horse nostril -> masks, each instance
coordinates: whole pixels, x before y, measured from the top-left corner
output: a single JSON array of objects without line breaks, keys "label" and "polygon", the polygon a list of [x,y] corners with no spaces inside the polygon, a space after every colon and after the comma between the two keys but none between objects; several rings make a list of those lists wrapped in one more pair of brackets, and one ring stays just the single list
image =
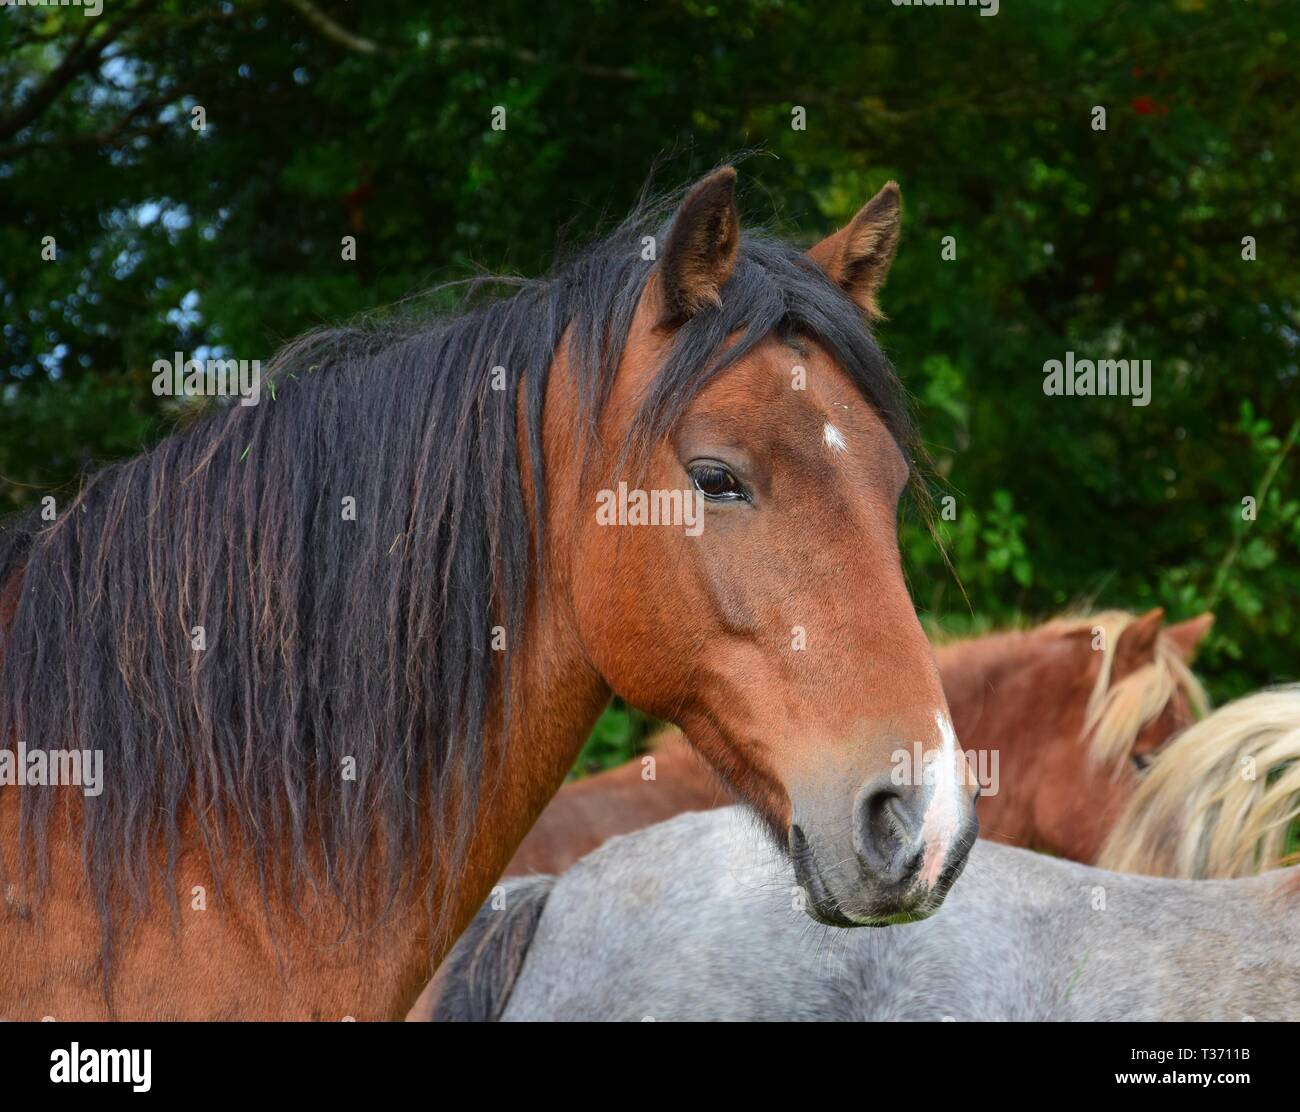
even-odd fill
[{"label": "horse nostril", "polygon": [[914,787],[897,785],[888,775],[865,787],[857,799],[854,821],[854,845],[862,864],[883,881],[898,883],[908,880],[921,867],[925,846],[921,837],[924,798]]}]

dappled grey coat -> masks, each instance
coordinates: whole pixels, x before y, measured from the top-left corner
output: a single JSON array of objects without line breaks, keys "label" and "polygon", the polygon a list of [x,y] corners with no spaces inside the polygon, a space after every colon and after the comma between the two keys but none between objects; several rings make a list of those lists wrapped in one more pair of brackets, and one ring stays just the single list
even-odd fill
[{"label": "dappled grey coat", "polygon": [[742,808],[690,814],[605,844],[561,877],[511,880],[479,914],[440,969],[433,997],[433,1019],[576,1020],[1244,1020],[1300,1020],[1300,888],[1283,872],[1232,881],[1184,881],[1121,875],[980,840],[944,906],[925,922],[879,928],[842,929],[818,926],[801,909],[791,870]]}]

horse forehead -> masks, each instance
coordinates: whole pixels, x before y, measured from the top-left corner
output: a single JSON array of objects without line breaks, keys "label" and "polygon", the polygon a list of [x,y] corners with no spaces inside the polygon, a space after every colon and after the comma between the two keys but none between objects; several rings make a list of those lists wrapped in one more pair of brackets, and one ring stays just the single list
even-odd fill
[{"label": "horse forehead", "polygon": [[706,401],[749,412],[776,426],[782,421],[794,422],[790,430],[813,434],[811,443],[846,451],[851,437],[889,435],[883,422],[846,371],[830,355],[813,343],[792,344],[772,337],[764,341],[726,373],[719,376],[704,392]]},{"label": "horse forehead", "polygon": [[792,343],[770,335],[705,386],[689,409],[696,416],[706,416],[751,436],[758,430],[770,449],[793,462],[800,462],[820,474],[843,473],[881,489],[902,489],[910,472],[901,450],[879,414],[847,372],[824,349],[809,340]]}]

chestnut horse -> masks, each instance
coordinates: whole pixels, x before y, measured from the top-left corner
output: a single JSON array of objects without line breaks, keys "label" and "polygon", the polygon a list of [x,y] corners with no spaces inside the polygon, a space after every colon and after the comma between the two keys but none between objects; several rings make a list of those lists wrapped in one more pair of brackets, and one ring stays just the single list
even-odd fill
[{"label": "chestnut horse", "polygon": [[[1187,666],[1213,621],[1210,613],[1161,629],[1161,610],[1140,618],[1117,611],[1054,621],[1030,630],[1001,632],[937,646],[936,658],[960,743],[977,764],[984,754],[997,753],[998,790],[984,789],[977,806],[983,836],[1088,863],[1094,862],[1101,842],[1136,789],[1151,755],[1207,707],[1203,690]],[[652,752],[616,768],[565,785],[544,811],[508,866],[504,875],[558,874],[611,836],[631,832],[686,811],[706,810],[733,803],[725,787],[696,756],[680,731],[668,729],[656,737]]]},{"label": "chestnut horse", "polygon": [[[552,277],[442,323],[387,321],[308,336],[277,356],[260,405],[221,408],[144,455],[96,473],[52,525],[22,518],[0,534],[0,577],[9,610],[0,644],[0,929],[0,1018],[401,1018],[564,777],[611,691],[685,729],[693,744],[789,853],[815,919],[838,926],[904,921],[933,913],[960,870],[975,835],[974,808],[935,662],[904,585],[895,530],[899,499],[916,475],[904,395],[868,324],[898,240],[901,196],[892,183],[809,254],[739,229],[731,167],[700,181],[673,212],[651,205]],[[598,512],[620,485],[701,508],[703,531],[677,521],[609,528]],[[938,773],[913,785],[892,784],[890,753],[921,745]],[[71,773],[76,755],[103,765],[101,789],[49,785],[43,767]]]}]

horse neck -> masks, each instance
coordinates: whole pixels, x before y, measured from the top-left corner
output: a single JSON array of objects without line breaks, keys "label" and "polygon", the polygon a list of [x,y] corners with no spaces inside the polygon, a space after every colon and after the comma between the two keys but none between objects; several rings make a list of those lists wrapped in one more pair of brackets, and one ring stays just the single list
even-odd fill
[{"label": "horse neck", "polygon": [[726,788],[692,750],[681,731],[671,727],[650,740],[650,755],[654,760],[654,779],[647,777],[645,757],[635,757],[621,765],[564,785],[543,811],[505,870],[505,876],[558,875],[611,837],[636,831],[686,811],[706,810],[733,802]]},{"label": "horse neck", "polygon": [[[458,872],[439,872],[435,898],[446,933],[433,947],[436,963],[484,902],[531,827],[563,783],[593,725],[610,697],[603,679],[592,670],[560,611],[543,601],[529,621],[525,641],[514,661],[511,696],[512,713],[509,729],[491,728],[485,737],[484,778],[473,820],[474,831]],[[488,717],[490,722],[500,722],[499,702]]]},{"label": "horse neck", "polygon": [[[544,529],[533,528],[534,544],[541,538],[541,569],[535,567],[520,645],[512,655],[509,725],[501,729],[501,690],[494,697],[483,742],[485,779],[473,817],[450,816],[450,823],[472,821],[474,831],[458,871],[439,870],[435,891],[445,935],[432,946],[437,962],[487,897],[545,807],[560,788],[593,725],[610,698],[610,690],[583,649],[572,607],[572,539],[581,527],[580,493],[575,461],[579,458],[578,409],[572,381],[561,354],[550,371],[543,417],[546,516]],[[524,392],[520,389],[517,445],[524,501],[531,518],[534,507],[534,485],[524,417]]]}]

